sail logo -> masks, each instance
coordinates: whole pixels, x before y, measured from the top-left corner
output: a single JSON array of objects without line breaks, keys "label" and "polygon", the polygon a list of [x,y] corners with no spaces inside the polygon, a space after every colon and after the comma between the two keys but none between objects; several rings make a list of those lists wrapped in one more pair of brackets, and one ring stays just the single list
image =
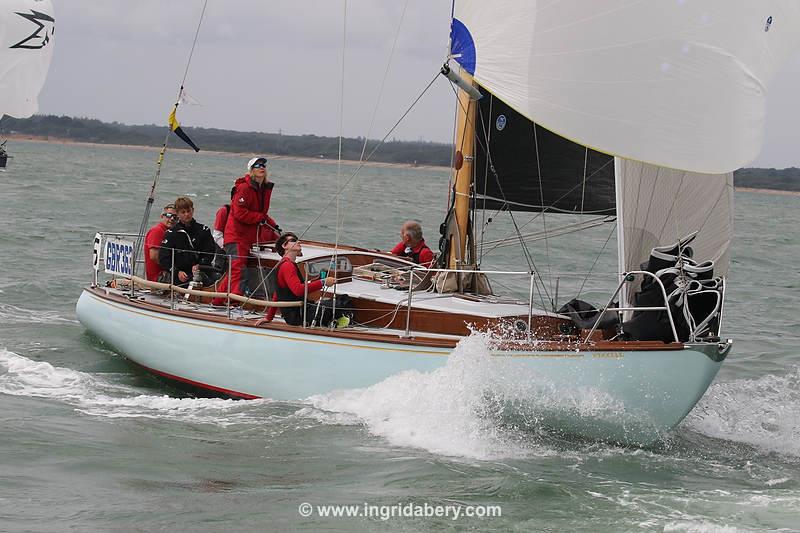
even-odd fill
[{"label": "sail logo", "polygon": [[18,48],[21,49],[42,49],[49,43],[55,29],[55,19],[47,14],[31,9],[30,13],[15,12],[16,14],[36,25],[36,27],[29,36],[10,47],[12,49]]},{"label": "sail logo", "polygon": [[502,131],[506,126],[507,122],[507,119],[505,115],[502,114],[497,117],[495,126],[498,131]]},{"label": "sail logo", "polygon": [[130,277],[133,273],[133,242],[116,239],[108,239],[105,248],[105,272],[126,277]]}]

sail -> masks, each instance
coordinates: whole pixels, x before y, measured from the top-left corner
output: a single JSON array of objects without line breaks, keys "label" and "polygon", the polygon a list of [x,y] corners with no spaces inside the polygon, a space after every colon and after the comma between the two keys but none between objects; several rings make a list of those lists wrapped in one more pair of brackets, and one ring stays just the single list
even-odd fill
[{"label": "sail", "polygon": [[516,112],[501,100],[482,90],[483,96],[478,102],[479,114],[476,127],[475,170],[475,196],[479,207],[487,209],[505,209],[519,211],[569,212],[591,214],[615,214],[614,166],[612,157],[572,142],[549,131]]},{"label": "sail", "polygon": [[796,0],[684,0],[633,2],[626,0],[562,0],[555,2],[528,0],[456,0],[451,33],[451,52],[455,60],[483,87],[524,116],[563,137],[605,153],[668,167],[718,175],[735,170],[754,159],[762,144],[766,92],[776,70],[800,44],[800,3]]},{"label": "sail", "polygon": [[621,209],[620,217],[623,222],[624,256],[624,271],[637,270],[648,258],[653,247],[669,245],[694,232],[698,234],[691,243],[694,259],[700,262],[714,260],[714,276],[725,276],[730,262],[729,252],[732,236],[733,173],[717,174],[703,174],[674,170],[630,160],[617,159],[617,179],[620,190]]},{"label": "sail", "polygon": [[0,117],[6,114],[19,118],[29,117],[38,110],[38,96],[46,77],[52,56],[55,19],[53,7],[50,0],[4,0],[0,6]]}]

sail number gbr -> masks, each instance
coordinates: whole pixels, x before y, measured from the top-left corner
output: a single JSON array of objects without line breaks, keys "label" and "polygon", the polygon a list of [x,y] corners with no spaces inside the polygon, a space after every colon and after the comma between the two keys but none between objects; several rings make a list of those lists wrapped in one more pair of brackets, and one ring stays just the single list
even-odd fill
[{"label": "sail number gbr", "polygon": [[134,243],[114,238],[109,238],[106,242],[104,258],[105,258],[105,272],[125,277],[130,277],[133,273],[133,253]]}]

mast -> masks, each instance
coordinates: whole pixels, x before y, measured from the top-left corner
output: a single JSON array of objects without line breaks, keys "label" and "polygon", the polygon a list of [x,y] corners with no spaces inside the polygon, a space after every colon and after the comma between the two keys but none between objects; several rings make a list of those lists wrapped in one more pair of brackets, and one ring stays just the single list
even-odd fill
[{"label": "mast", "polygon": [[[469,222],[471,193],[473,178],[475,138],[475,120],[477,108],[477,101],[464,88],[459,88],[455,140],[456,159],[454,181],[454,208],[456,231],[449,235],[450,243],[447,261],[448,269],[462,268],[466,262],[466,247],[468,239],[471,243],[471,228]],[[469,87],[474,87],[473,77],[462,68],[459,76]]]}]

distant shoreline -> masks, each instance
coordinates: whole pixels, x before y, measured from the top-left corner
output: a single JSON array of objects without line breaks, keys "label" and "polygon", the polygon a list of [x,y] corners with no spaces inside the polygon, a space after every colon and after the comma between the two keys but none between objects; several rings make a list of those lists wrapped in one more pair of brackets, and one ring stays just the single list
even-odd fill
[{"label": "distant shoreline", "polygon": [[[22,134],[3,134],[4,139],[39,143],[83,146],[90,147],[106,147],[158,152],[161,147],[154,146],[76,141],[69,139]],[[423,170],[447,170],[450,167],[430,165],[416,165],[404,163],[393,163],[373,161],[366,161],[363,166],[391,168],[403,168]],[[327,164],[335,164],[339,161],[335,159],[280,155],[266,153],[270,159],[304,162],[311,162]],[[249,152],[236,152],[212,150],[201,150],[202,154],[221,155],[227,155],[251,157],[256,154]],[[169,150],[193,153],[193,150],[177,146],[170,146]],[[350,165],[358,165],[359,161],[342,159],[342,163]]]},{"label": "distant shoreline", "polygon": [[[108,143],[97,143],[58,138],[21,134],[9,134],[4,136],[5,139],[31,142],[94,147],[107,147],[146,151],[159,151],[160,147],[152,146]],[[363,164],[370,167],[399,168],[426,170],[446,171],[449,167],[429,165],[415,165],[403,163],[367,162]],[[304,162],[311,162],[327,164],[336,164],[338,160],[327,158],[320,158],[266,154],[270,159]],[[800,196],[800,191],[796,191],[735,186],[735,191],[788,196]],[[248,152],[231,152],[225,151],[203,150],[202,154],[251,156],[255,154]],[[168,149],[186,152],[192,152],[192,150],[176,146]],[[359,161],[347,160],[342,160],[342,163],[350,165],[358,165]]]},{"label": "distant shoreline", "polygon": [[768,189],[745,187],[734,187],[735,191],[760,193],[769,194],[791,196],[800,196],[800,191],[794,191],[774,189]]}]

